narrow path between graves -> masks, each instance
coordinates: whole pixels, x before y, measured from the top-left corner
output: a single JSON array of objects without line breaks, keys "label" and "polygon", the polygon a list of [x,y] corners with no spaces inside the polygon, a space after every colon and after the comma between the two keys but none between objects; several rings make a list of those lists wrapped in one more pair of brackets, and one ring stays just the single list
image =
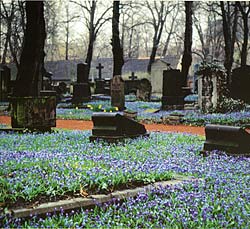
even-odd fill
[{"label": "narrow path between graves", "polygon": [[[204,127],[200,127],[181,125],[176,125],[154,124],[144,124],[147,130],[150,131],[158,131],[162,132],[167,131],[178,132],[182,132],[200,135],[205,135],[205,129]],[[57,120],[57,128],[71,129],[78,130],[90,130],[94,127],[92,121],[74,120]],[[11,123],[10,117],[6,116],[0,116],[0,124],[5,124],[10,125]]]}]

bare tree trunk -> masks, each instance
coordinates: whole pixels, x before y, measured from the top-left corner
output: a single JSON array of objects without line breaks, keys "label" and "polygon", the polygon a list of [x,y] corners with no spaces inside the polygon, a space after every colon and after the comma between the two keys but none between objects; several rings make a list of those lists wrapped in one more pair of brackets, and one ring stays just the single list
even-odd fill
[{"label": "bare tree trunk", "polygon": [[94,43],[96,39],[94,34],[89,34],[90,38],[89,37],[89,42],[88,47],[87,56],[85,60],[86,64],[87,62],[88,70],[87,68],[88,76],[90,71],[92,59],[93,57]]},{"label": "bare tree trunk", "polygon": [[112,28],[112,43],[113,61],[113,76],[117,75],[121,75],[122,71],[122,67],[124,63],[123,54],[123,50],[120,42],[119,33],[119,18],[120,14],[119,11],[120,1],[114,1],[113,4],[113,9]]},{"label": "bare tree trunk", "polygon": [[179,6],[177,6],[177,8],[176,12],[173,16],[172,18],[170,30],[167,37],[164,47],[162,54],[163,57],[165,57],[167,53],[169,44],[170,43],[170,39],[173,32],[174,27],[176,18],[179,12]]},{"label": "bare tree trunk", "polygon": [[[164,12],[165,7],[164,6],[165,3],[162,0],[160,3],[160,9],[161,10],[157,11],[158,22],[155,21],[154,26],[154,32],[153,45],[151,53],[149,62],[147,67],[147,71],[150,75],[153,62],[154,64],[156,54],[161,37],[163,28],[166,20],[167,12]],[[151,8],[149,3],[147,1],[147,5],[152,15],[154,15],[153,12],[152,8]],[[154,3],[155,5],[155,9],[156,7],[156,3]]]},{"label": "bare tree trunk", "polygon": [[[227,2],[227,6],[228,8],[226,12],[225,6],[223,1],[221,1],[220,3],[221,13],[222,11],[223,27],[223,31],[225,47],[224,49],[225,51],[225,56],[224,65],[226,69],[227,73],[227,82],[228,86],[230,82],[231,71],[233,62],[234,48],[235,39],[236,35],[237,17],[237,6],[234,6],[234,14],[233,27],[231,24],[232,24],[231,20],[230,11],[230,4],[231,3]],[[232,27],[232,29],[231,30],[231,25]]]},{"label": "bare tree trunk", "polygon": [[[247,11],[245,11],[247,7],[246,4],[246,2],[237,2],[237,5],[241,13],[243,22],[243,42],[241,52],[241,66],[245,66],[247,63],[247,56],[248,40],[249,32],[248,19],[250,11],[250,3],[248,3],[248,7]],[[242,5],[243,4],[245,5]]]},{"label": "bare tree trunk", "polygon": [[87,70],[89,76],[93,54],[94,44],[94,43],[96,39],[95,33],[94,22],[94,18],[96,10],[96,1],[92,1],[92,4],[90,8],[90,14],[89,37],[89,42],[88,46],[87,55],[85,62],[87,63],[88,68]]},{"label": "bare tree trunk", "polygon": [[46,36],[44,16],[43,1],[37,1],[33,2],[28,0],[26,3],[26,15],[27,19],[25,35],[24,40],[24,46],[21,54],[20,61],[20,66],[18,72],[16,85],[14,89],[14,95],[19,96],[37,96],[40,94],[42,77],[42,67],[44,60],[44,45]]},{"label": "bare tree trunk", "polygon": [[65,60],[68,60],[69,58],[69,21],[70,23],[69,14],[69,7],[67,4],[66,9],[66,35],[65,50]]},{"label": "bare tree trunk", "polygon": [[193,11],[192,13],[193,2],[191,1],[185,1],[185,14],[186,18],[185,27],[185,32],[184,47],[184,51],[182,59],[182,72],[185,78],[185,83],[187,80],[188,74],[192,61],[192,50],[191,52],[192,44],[192,17]]}]

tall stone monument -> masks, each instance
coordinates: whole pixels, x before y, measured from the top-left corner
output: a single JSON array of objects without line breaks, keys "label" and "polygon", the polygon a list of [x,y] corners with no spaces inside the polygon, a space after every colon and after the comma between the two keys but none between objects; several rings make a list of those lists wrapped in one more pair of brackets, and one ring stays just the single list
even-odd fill
[{"label": "tall stone monument", "polygon": [[220,104],[225,93],[226,73],[218,68],[215,70],[211,68],[208,66],[209,67],[204,67],[199,70],[198,75],[199,75],[198,82],[198,103],[201,110],[205,113],[218,112]]},{"label": "tall stone monument", "polygon": [[105,81],[106,80],[102,79],[102,69],[105,67],[100,64],[102,63],[99,63],[97,67],[96,65],[96,69],[98,69],[98,79],[95,79],[96,88],[95,89],[95,93],[98,94],[105,94]]},{"label": "tall stone monument", "polygon": [[125,108],[125,101],[124,86],[124,82],[121,76],[119,75],[117,75],[113,77],[111,81],[111,105],[115,107],[118,107],[119,110],[124,110]]},{"label": "tall stone monument", "polygon": [[184,97],[182,88],[185,84],[184,76],[183,75],[180,71],[180,70],[175,69],[172,69],[168,70],[164,70],[163,73],[163,88],[162,105],[162,109],[165,110],[169,110],[173,109],[177,110],[185,108],[184,107]]},{"label": "tall stone monument", "polygon": [[234,69],[232,73],[231,91],[231,94],[232,98],[236,99],[240,99],[244,101],[245,102],[250,104],[250,92],[249,88],[250,84],[250,67],[249,65],[245,65],[247,66],[244,66]]},{"label": "tall stone monument", "polygon": [[77,64],[77,81],[73,86],[73,94],[72,103],[75,104],[81,104],[82,102],[86,102],[90,101],[91,96],[90,87],[88,79],[88,74],[87,69],[88,67],[86,63],[81,63]]}]

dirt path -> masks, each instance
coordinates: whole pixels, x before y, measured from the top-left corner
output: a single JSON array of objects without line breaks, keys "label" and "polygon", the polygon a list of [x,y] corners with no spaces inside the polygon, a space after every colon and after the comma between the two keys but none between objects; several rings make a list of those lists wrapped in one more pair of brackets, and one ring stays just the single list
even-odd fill
[{"label": "dirt path", "polygon": [[[155,124],[144,124],[147,130],[150,131],[159,131],[163,132],[166,131],[183,132],[200,135],[205,135],[205,131],[204,127],[198,127],[181,125],[173,126],[175,125]],[[57,128],[73,129],[78,130],[90,130],[94,127],[92,121],[74,120],[58,120],[56,121],[57,125]],[[10,125],[11,123],[10,117],[6,116],[0,116],[0,124],[6,124]]]}]

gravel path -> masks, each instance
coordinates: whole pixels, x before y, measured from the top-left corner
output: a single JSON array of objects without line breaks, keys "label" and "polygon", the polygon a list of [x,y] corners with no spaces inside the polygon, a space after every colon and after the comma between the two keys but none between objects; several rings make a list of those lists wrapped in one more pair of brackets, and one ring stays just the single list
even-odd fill
[{"label": "gravel path", "polygon": [[[177,132],[183,132],[200,135],[205,135],[205,129],[204,127],[200,127],[181,125],[175,125],[155,124],[144,124],[147,130],[150,131],[158,131],[162,132],[166,131]],[[90,130],[94,127],[92,121],[74,120],[57,120],[57,128],[73,129],[78,130]],[[9,116],[0,116],[0,124],[6,124],[10,125],[11,124],[11,120]]]}]

